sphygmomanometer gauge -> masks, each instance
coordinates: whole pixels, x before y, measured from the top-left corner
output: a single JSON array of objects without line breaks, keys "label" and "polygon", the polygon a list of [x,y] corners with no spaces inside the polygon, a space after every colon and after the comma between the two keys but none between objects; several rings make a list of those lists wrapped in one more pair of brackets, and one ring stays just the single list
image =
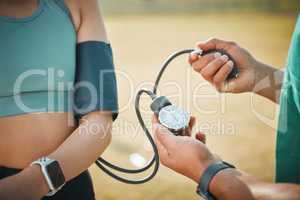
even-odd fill
[{"label": "sphygmomanometer gauge", "polygon": [[178,107],[174,105],[164,96],[159,96],[154,98],[152,103],[150,107],[151,107],[152,111],[157,115],[159,121],[162,125],[170,130],[173,134],[178,135],[182,135],[185,129],[188,127],[190,119],[190,114],[181,108]]},{"label": "sphygmomanometer gauge", "polygon": [[182,130],[183,132],[188,127],[190,119],[190,114],[181,108],[178,107],[174,105],[170,105],[162,108],[159,112],[158,117],[161,124],[170,130],[176,135],[178,135],[182,134]]}]

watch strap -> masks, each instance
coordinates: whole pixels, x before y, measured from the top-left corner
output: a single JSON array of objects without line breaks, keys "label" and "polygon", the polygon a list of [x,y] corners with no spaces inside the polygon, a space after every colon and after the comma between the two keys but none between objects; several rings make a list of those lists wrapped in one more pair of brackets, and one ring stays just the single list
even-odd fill
[{"label": "watch strap", "polygon": [[197,188],[197,192],[199,195],[207,200],[216,200],[216,199],[209,191],[209,187],[210,183],[217,173],[223,170],[230,168],[235,168],[234,166],[226,162],[222,161],[222,162],[215,163],[209,166],[204,172],[200,180],[199,184]]},{"label": "watch strap", "polygon": [[58,192],[56,191],[59,191],[63,185],[62,186],[58,188],[54,188],[53,184],[50,178],[48,172],[47,174],[46,166],[50,164],[55,161],[47,157],[42,157],[37,160],[32,162],[30,165],[30,166],[35,165],[39,165],[41,169],[43,175],[49,188],[49,193],[45,196],[52,196]]},{"label": "watch strap", "polygon": [[49,188],[49,191],[51,191],[55,190],[51,181],[48,175],[46,170],[46,166],[51,163],[51,159],[50,159],[46,157],[42,157],[38,159],[37,160],[32,162],[29,166],[36,165],[40,166],[42,173],[46,181]]}]

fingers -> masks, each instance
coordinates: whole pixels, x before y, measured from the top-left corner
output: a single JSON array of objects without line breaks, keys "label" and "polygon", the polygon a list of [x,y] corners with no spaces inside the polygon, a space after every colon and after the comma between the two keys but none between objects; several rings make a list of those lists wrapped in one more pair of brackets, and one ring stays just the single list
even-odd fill
[{"label": "fingers", "polygon": [[208,54],[206,55],[201,57],[197,57],[200,58],[195,62],[192,63],[192,66],[195,71],[199,72],[206,66],[216,58],[215,56],[217,55],[214,54]]},{"label": "fingers", "polygon": [[188,134],[187,136],[191,136],[192,134],[193,129],[196,123],[196,118],[192,116],[189,123]]},{"label": "fingers", "polygon": [[[202,42],[198,42],[196,45],[196,49],[200,49],[201,51],[205,51],[218,49],[222,49],[226,51],[230,50],[233,46],[236,46],[236,43],[222,40],[214,38],[211,38],[206,41]],[[195,52],[197,51],[193,52],[192,52],[189,57],[189,62],[192,66],[195,62],[199,61],[199,62],[194,69],[199,72],[202,68],[208,64],[209,63],[204,64],[200,61],[206,56],[200,57],[198,56],[200,55]],[[210,63],[213,60],[209,60],[209,58],[212,58],[212,54],[208,59]],[[205,58],[204,61],[202,62],[205,62]],[[200,58],[202,59],[199,59]]]},{"label": "fingers", "polygon": [[192,52],[189,56],[189,60],[188,61],[190,64],[191,65],[199,59],[199,55],[194,52]]},{"label": "fingers", "polygon": [[228,60],[229,59],[227,55],[222,55],[219,53],[215,53],[215,59],[205,66],[200,72],[204,79],[210,82],[213,80],[214,76],[218,71]]},{"label": "fingers", "polygon": [[203,78],[211,83],[213,83],[216,88],[219,92],[232,92],[234,83],[232,82],[233,80],[231,82],[227,83],[227,78],[230,73],[232,70],[234,65],[233,61],[229,60],[229,57],[226,55],[222,55],[218,52],[214,53],[216,54],[210,54],[200,57],[198,57],[198,60],[192,63],[192,65],[193,69],[201,74]]},{"label": "fingers", "polygon": [[174,146],[173,141],[169,136],[168,130],[167,130],[162,126],[159,123],[158,119],[156,115],[154,115],[152,119],[153,126],[154,138],[157,148],[162,164],[167,165],[168,163],[169,158],[169,154],[168,150],[170,146]]},{"label": "fingers", "polygon": [[193,115],[190,119],[188,128],[184,131],[183,135],[185,136],[189,136],[189,138],[192,134],[192,131],[196,123],[196,119]]},{"label": "fingers", "polygon": [[196,118],[193,116],[191,116],[189,124],[189,128],[192,132],[192,130],[196,123]]},{"label": "fingers", "polygon": [[214,38],[211,38],[206,41],[197,43],[197,47],[200,48],[205,51],[213,49],[222,49],[227,50],[229,49],[234,45],[236,44],[233,42],[226,41]]},{"label": "fingers", "polygon": [[216,49],[216,45],[214,43],[210,42],[210,38],[209,40],[205,41],[198,42],[196,45],[197,48],[201,48],[202,50],[207,51],[212,49]]},{"label": "fingers", "polygon": [[170,155],[168,151],[161,143],[158,139],[159,138],[155,137],[155,141],[158,152],[160,159],[161,163],[164,165],[168,165],[169,161],[170,157],[169,159],[169,155]]},{"label": "fingers", "polygon": [[206,142],[206,135],[200,132],[198,132],[195,136],[195,138],[205,144]]},{"label": "fingers", "polygon": [[173,135],[169,130],[158,123],[154,123],[153,125],[153,129],[155,140],[160,142],[166,149],[171,149],[175,147],[176,145],[176,136]]},{"label": "fingers", "polygon": [[152,118],[152,124],[160,123],[159,122],[157,115],[154,114]]},{"label": "fingers", "polygon": [[164,165],[164,163],[168,158],[169,154],[167,150],[161,143],[158,139],[157,141],[157,137],[155,140],[157,148],[160,158],[163,163]]},{"label": "fingers", "polygon": [[214,85],[217,89],[218,91],[223,92],[227,92],[228,89],[226,83],[228,75],[229,75],[233,68],[234,64],[232,61],[227,61],[219,70],[214,76],[212,81]]}]

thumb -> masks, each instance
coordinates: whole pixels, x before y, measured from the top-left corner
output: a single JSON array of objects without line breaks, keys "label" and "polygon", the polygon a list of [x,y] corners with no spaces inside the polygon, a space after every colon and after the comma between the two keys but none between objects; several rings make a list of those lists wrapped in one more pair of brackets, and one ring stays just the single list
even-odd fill
[{"label": "thumb", "polygon": [[216,45],[213,43],[209,41],[211,40],[206,40],[208,41],[203,41],[199,42],[196,44],[196,48],[199,48],[203,50],[204,51],[213,50],[211,49],[216,49]]},{"label": "thumb", "polygon": [[154,123],[153,125],[153,129],[155,140],[159,141],[166,149],[169,149],[175,147],[176,143],[176,136],[173,135],[169,130],[158,123]]}]

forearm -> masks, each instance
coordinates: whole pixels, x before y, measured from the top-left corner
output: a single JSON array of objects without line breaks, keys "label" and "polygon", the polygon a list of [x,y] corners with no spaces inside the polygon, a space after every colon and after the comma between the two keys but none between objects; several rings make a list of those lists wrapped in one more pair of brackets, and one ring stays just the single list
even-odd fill
[{"label": "forearm", "polygon": [[209,191],[219,200],[253,200],[255,199],[250,189],[243,179],[241,179],[242,174],[238,171],[234,169],[227,169],[218,173],[212,180],[210,184]]},{"label": "forearm", "polygon": [[252,176],[240,171],[233,169],[228,169],[230,170],[225,170],[217,174],[215,178],[212,181],[210,187],[211,192],[216,196],[218,200],[237,199],[244,199],[267,200],[283,200],[281,199],[290,200],[300,200],[300,186],[293,184],[275,184],[263,182],[259,180]]},{"label": "forearm", "polygon": [[64,143],[55,151],[48,156],[58,161],[59,161],[67,181],[77,176],[91,165],[104,151],[109,144],[111,139],[111,129],[112,123],[111,114],[105,114],[91,113],[85,117],[82,121],[80,125]]},{"label": "forearm", "polygon": [[300,188],[298,185],[292,184],[275,184],[269,183],[259,182],[255,184],[250,184],[249,186],[251,190],[254,195],[256,200],[299,200],[300,198]]},{"label": "forearm", "polygon": [[279,99],[281,90],[281,87],[283,82],[284,72],[282,71],[267,65],[260,62],[258,62],[256,67],[255,68],[255,85],[253,89],[253,92],[259,95],[267,98],[272,101],[276,103],[279,103]]},{"label": "forearm", "polygon": [[240,179],[246,184],[247,184],[250,189],[256,200],[299,200],[300,198],[300,186],[295,184],[281,184],[269,183],[261,181],[255,178],[254,177],[243,172],[241,172],[241,174]]},{"label": "forearm", "polygon": [[0,180],[0,199],[3,200],[12,200],[10,199],[19,200],[38,200],[42,198],[49,190],[49,189],[40,169],[40,167],[36,165],[34,165],[23,170],[23,171],[16,175]]}]

